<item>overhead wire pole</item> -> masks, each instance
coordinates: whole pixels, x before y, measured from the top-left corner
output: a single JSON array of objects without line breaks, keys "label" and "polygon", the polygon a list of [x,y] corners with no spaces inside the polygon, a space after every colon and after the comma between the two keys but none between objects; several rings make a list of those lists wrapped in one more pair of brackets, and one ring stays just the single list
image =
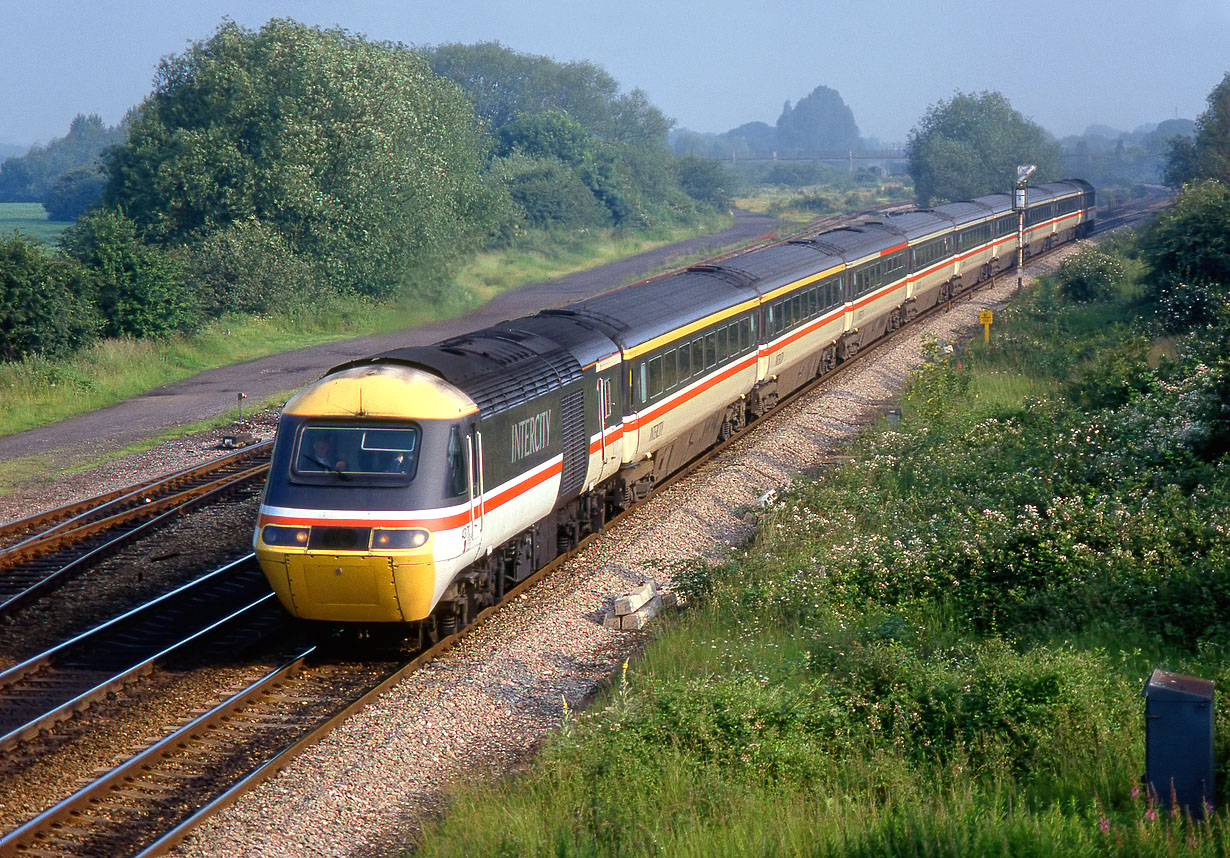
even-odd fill
[{"label": "overhead wire pole", "polygon": [[1036,165],[1020,165],[1017,169],[1017,178],[1015,190],[1013,208],[1017,211],[1018,217],[1017,272],[1017,291],[1021,291],[1023,279],[1024,251],[1024,237],[1026,202],[1026,184],[1028,179],[1036,170]]}]

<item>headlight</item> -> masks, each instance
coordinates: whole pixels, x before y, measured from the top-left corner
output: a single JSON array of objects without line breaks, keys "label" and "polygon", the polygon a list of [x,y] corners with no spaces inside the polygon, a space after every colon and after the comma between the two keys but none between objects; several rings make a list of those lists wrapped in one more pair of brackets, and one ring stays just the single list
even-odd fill
[{"label": "headlight", "polygon": [[430,535],[428,531],[419,529],[373,529],[372,534],[371,546],[373,550],[380,550],[411,549],[420,547],[428,541]]},{"label": "headlight", "polygon": [[262,528],[261,535],[262,540],[266,545],[275,546],[305,547],[308,542],[310,528],[289,526],[268,525]]}]

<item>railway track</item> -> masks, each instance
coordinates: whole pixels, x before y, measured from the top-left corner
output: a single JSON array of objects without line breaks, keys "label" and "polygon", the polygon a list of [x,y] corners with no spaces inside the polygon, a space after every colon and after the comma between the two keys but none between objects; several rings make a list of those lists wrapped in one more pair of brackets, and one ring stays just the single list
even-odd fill
[{"label": "railway track", "polygon": [[[329,659],[322,659],[320,645],[307,649],[244,689],[61,802],[0,839],[0,855],[61,854],[163,854],[181,840],[191,828],[273,774],[339,723],[428,660],[435,659],[500,609],[498,605],[482,612],[474,624],[410,659],[397,664],[364,665],[374,671],[350,685],[328,670]],[[506,594],[505,603],[517,597],[568,559],[569,555],[558,559]],[[684,478],[743,434],[739,434],[671,477],[662,488]],[[860,360],[876,352],[895,337],[889,336],[859,353]],[[795,394],[801,396],[832,377],[832,372]],[[957,299],[973,299],[977,290],[969,290]],[[583,539],[576,552],[586,548],[593,536]],[[340,694],[334,693],[341,685],[350,689]],[[1016,276],[1013,270],[999,276]]]},{"label": "railway track", "polygon": [[151,672],[174,660],[204,662],[231,657],[237,648],[288,623],[253,558],[248,557],[227,565],[0,673],[0,752],[11,756],[18,747],[45,733],[58,733],[61,724],[87,712],[96,703],[148,678]]},{"label": "railway track", "polygon": [[242,489],[258,486],[267,469],[271,442],[263,442],[197,466],[0,526],[0,595],[0,617],[45,594],[136,538],[146,535],[181,514]]}]

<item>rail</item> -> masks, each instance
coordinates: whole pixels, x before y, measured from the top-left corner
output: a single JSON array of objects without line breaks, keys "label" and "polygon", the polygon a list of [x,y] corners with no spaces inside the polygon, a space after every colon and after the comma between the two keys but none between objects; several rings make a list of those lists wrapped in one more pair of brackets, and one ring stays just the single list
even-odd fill
[{"label": "rail", "polygon": [[259,480],[267,472],[267,463],[251,464],[270,453],[271,442],[263,442],[238,452],[140,484],[25,518],[0,527],[0,539],[36,532],[0,551],[0,617],[52,590],[131,541],[154,530],[178,516]]}]

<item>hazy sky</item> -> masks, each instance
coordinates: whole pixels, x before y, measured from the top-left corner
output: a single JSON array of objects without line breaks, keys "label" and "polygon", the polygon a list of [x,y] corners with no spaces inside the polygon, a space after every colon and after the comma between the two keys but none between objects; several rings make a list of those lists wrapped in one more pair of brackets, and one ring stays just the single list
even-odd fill
[{"label": "hazy sky", "polygon": [[1001,90],[1018,110],[1058,136],[1082,132],[1091,123],[1127,129],[1177,116],[1193,118],[1205,108],[1205,97],[1230,68],[1230,0],[1035,0],[1025,3],[990,0],[811,0],[430,0],[186,0],[44,0],[38,3],[4,0],[0,24],[0,142],[26,145],[62,136],[77,113],[98,113],[111,125],[150,91],[158,60],[210,35],[226,15],[250,29],[278,16],[414,45],[495,40],[516,50],[562,60],[588,59],[607,69],[625,90],[639,88],[680,126],[700,131],[724,131],[749,121],[775,122],[785,101],[795,102],[821,84],[837,89],[852,110],[863,135],[901,142],[929,106],[957,91]]}]

